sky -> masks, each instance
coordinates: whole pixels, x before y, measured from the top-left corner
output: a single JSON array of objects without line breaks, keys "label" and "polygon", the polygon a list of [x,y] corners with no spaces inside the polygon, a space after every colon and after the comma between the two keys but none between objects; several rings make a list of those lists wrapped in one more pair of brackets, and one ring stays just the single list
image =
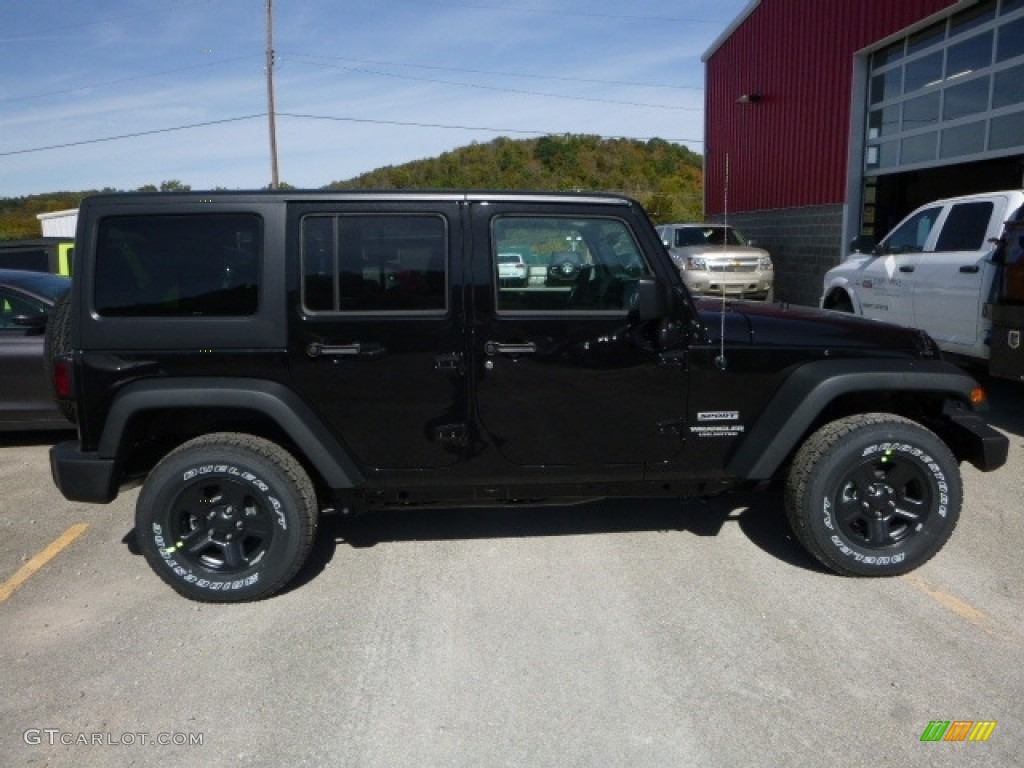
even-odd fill
[{"label": "sky", "polygon": [[[554,134],[585,134],[642,139],[663,138],[703,153],[704,68],[701,57],[750,0],[463,0],[274,0],[273,5],[274,92],[280,181],[302,188],[316,188],[382,167],[430,157],[476,142]],[[0,197],[106,188],[127,190],[175,179],[196,189],[256,189],[268,186],[271,176],[266,64],[266,0],[0,0]]]}]

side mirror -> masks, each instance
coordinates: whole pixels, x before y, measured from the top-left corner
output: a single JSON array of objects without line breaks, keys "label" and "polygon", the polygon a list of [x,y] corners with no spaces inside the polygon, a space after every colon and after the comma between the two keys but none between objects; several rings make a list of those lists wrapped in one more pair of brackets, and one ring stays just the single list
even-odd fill
[{"label": "side mirror", "polygon": [[866,235],[860,235],[853,240],[850,245],[851,251],[855,253],[860,253],[869,254],[876,253],[875,249],[876,245],[873,237]]},{"label": "side mirror", "polygon": [[637,290],[636,313],[637,318],[641,320],[651,320],[663,317],[668,314],[668,301],[664,286],[657,279],[649,277],[637,280]]},{"label": "side mirror", "polygon": [[13,324],[19,327],[34,329],[40,329],[45,328],[48,319],[48,315],[44,313],[39,314],[23,315],[17,315],[12,318]]}]

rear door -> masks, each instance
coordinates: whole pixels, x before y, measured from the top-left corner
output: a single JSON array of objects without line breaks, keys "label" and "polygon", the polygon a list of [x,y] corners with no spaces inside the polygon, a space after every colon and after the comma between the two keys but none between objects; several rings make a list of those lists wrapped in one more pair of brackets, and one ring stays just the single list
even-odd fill
[{"label": "rear door", "polygon": [[934,250],[922,254],[916,265],[914,274],[915,288],[913,296],[913,325],[925,329],[944,349],[965,354],[979,355],[982,329],[981,307],[991,283],[995,267],[991,259],[995,246],[989,240],[999,236],[1006,211],[1007,201],[1004,196],[953,203],[943,219]]},{"label": "rear door", "polygon": [[[486,441],[495,447],[508,468],[545,465],[547,477],[607,478],[607,467],[616,466],[615,478],[642,478],[645,464],[676,456],[681,446],[680,429],[686,410],[685,370],[670,362],[656,343],[656,322],[641,322],[632,314],[638,280],[666,267],[649,263],[641,245],[644,240],[617,207],[504,202],[475,202],[471,206],[473,297],[472,354],[476,383],[477,416]],[[526,243],[541,260],[566,251],[576,255],[572,275],[533,269],[526,286],[504,286],[499,282],[495,256],[512,243]]]},{"label": "rear door", "polygon": [[297,385],[365,469],[418,470],[448,467],[460,462],[466,440],[467,402],[463,314],[460,206],[456,200],[426,200],[414,203],[357,202],[295,204],[289,211],[289,247],[301,253],[301,270],[292,342],[292,369]]}]

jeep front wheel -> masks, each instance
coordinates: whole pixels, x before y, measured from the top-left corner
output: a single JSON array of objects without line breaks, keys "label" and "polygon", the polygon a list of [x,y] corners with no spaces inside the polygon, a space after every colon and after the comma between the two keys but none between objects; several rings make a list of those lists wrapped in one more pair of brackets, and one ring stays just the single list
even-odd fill
[{"label": "jeep front wheel", "polygon": [[923,564],[941,549],[957,525],[962,499],[962,487],[958,464],[948,448],[936,435],[915,422],[892,414],[859,414],[827,424],[809,438],[796,455],[785,488],[787,516],[795,536],[822,564],[841,575],[888,576],[905,573]]},{"label": "jeep front wheel", "polygon": [[287,451],[269,441],[246,434],[220,433],[199,437],[170,452],[150,473],[137,500],[136,533],[146,559],[159,576],[179,593],[195,601],[236,602],[265,598],[280,589],[300,570],[312,547],[317,521],[316,497],[311,481],[301,465]]}]

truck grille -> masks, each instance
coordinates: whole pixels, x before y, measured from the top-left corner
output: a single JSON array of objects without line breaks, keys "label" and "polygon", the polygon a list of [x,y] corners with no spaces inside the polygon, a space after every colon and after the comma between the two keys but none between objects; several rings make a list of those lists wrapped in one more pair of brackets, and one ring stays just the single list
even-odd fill
[{"label": "truck grille", "polygon": [[757,270],[757,261],[724,260],[722,261],[709,261],[708,266],[710,272],[725,272],[730,273],[753,272]]}]

